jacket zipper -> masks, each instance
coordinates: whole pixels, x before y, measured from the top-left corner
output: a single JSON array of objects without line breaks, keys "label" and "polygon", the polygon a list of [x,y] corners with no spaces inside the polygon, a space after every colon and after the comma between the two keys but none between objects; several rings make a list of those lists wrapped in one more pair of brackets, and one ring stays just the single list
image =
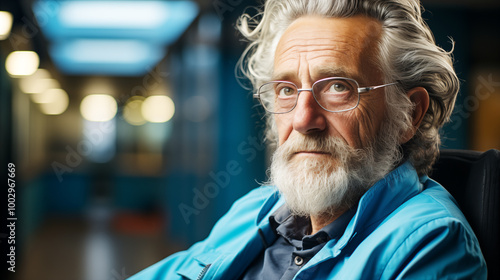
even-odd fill
[{"label": "jacket zipper", "polygon": [[200,273],[197,279],[197,280],[201,280],[205,275],[207,271],[211,265],[212,264],[207,264]]}]

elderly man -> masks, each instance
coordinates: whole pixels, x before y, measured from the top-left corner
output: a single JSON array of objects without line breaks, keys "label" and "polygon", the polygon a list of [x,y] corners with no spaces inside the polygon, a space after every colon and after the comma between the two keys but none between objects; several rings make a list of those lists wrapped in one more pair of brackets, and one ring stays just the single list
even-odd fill
[{"label": "elderly man", "polygon": [[218,221],[209,236],[186,251],[175,254],[135,275],[132,279],[451,279],[486,279],[486,266],[475,235],[454,201],[444,188],[426,176],[438,153],[439,137],[438,130],[451,114],[459,85],[458,79],[453,69],[450,54],[436,46],[429,28],[422,20],[419,1],[414,0],[268,0],[259,21],[243,14],[237,26],[250,43],[241,60],[241,69],[255,86],[255,95],[268,113],[269,139],[278,143],[270,169],[270,187],[264,186],[256,189],[236,202],[226,215]]}]

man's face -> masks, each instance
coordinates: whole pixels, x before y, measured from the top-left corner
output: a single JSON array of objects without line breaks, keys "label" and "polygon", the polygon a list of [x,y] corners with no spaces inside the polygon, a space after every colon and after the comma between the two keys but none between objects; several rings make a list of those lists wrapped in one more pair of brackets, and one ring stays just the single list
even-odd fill
[{"label": "man's face", "polygon": [[[275,54],[273,80],[288,80],[294,83],[300,88],[311,88],[313,83],[320,79],[328,77],[345,77],[355,79],[361,87],[383,84],[382,75],[375,65],[376,48],[377,44],[376,40],[380,37],[381,25],[374,19],[362,16],[347,18],[336,18],[306,17],[300,18],[293,22],[285,32],[279,42]],[[323,110],[316,102],[311,92],[305,91],[300,94],[296,107],[289,113],[275,115],[280,145],[296,134],[315,134],[319,132],[330,137],[339,138],[353,148],[363,148],[369,145],[374,139],[379,130],[384,117],[385,107],[383,89],[377,89],[361,95],[360,103],[356,109],[346,112],[334,113]],[[305,150],[295,154],[294,157],[323,157],[325,154]]]},{"label": "man's face", "polygon": [[[270,170],[270,183],[275,184],[284,197],[291,211],[299,215],[320,215],[337,213],[353,206],[361,196],[372,184],[381,178],[393,168],[398,149],[397,137],[400,132],[392,129],[391,120],[385,120],[386,107],[383,93],[385,89],[378,89],[362,95],[358,107],[350,111],[337,113],[325,111],[316,102],[311,92],[305,91],[300,93],[296,107],[290,113],[274,115],[278,130],[279,146],[274,155]],[[344,77],[354,79],[362,86],[373,86],[382,84],[382,76],[375,65],[376,44],[381,32],[381,26],[377,21],[359,16],[345,19],[333,18],[306,17],[295,20],[285,32],[278,44],[275,55],[274,80],[289,80],[301,88],[311,88],[315,81],[328,77]]]}]

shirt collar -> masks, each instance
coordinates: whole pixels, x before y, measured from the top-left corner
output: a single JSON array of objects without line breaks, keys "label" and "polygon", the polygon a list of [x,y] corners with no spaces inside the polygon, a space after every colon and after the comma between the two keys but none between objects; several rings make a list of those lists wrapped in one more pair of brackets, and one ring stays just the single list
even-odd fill
[{"label": "shirt collar", "polygon": [[338,239],[343,233],[349,222],[354,215],[356,208],[353,208],[347,211],[334,221],[323,228],[313,235],[308,234],[311,230],[311,225],[309,217],[298,216],[292,215],[289,209],[286,205],[283,205],[274,213],[269,218],[271,227],[275,233],[284,237],[292,245],[299,249],[308,249],[320,244],[325,243],[332,239]]}]

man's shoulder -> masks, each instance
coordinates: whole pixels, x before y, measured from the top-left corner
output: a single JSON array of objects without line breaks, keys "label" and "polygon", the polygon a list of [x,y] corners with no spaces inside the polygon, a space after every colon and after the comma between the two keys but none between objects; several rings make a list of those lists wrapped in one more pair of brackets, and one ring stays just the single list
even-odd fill
[{"label": "man's shoulder", "polygon": [[423,190],[405,202],[395,211],[395,215],[407,217],[415,227],[434,221],[437,222],[442,222],[451,221],[465,224],[468,228],[468,224],[463,214],[460,210],[455,200],[445,188],[431,179],[428,179],[423,182]]},{"label": "man's shoulder", "polygon": [[[360,213],[357,215],[374,216],[362,224],[355,227],[360,239],[368,238],[370,244],[375,244],[379,242],[387,242],[391,244],[409,242],[413,242],[420,243],[419,239],[426,238],[440,231],[445,233],[451,229],[456,233],[459,232],[468,236],[473,236],[474,234],[470,226],[451,195],[438,183],[429,179],[421,180],[422,185],[420,190],[396,207],[386,216],[379,219],[375,219],[376,216],[370,213]],[[378,204],[377,207],[383,207],[383,205]]]},{"label": "man's shoulder", "polygon": [[427,179],[424,184],[424,187],[423,191],[414,197],[414,201],[410,201],[411,204],[415,204],[415,206],[422,206],[422,211],[421,215],[425,213],[433,213],[434,215],[429,216],[430,219],[441,218],[447,218],[456,219],[462,222],[468,223],[467,222],[456,201],[450,193],[441,185],[435,181],[431,179]]},{"label": "man's shoulder", "polygon": [[438,183],[426,176],[419,177],[411,165],[405,164],[400,167],[369,190],[361,200],[358,210],[355,226],[355,230],[363,236],[369,236],[372,232],[376,233],[383,229],[382,235],[385,237],[387,232],[394,232],[399,238],[403,238],[415,230],[421,227],[429,229],[429,224],[438,227],[452,223],[457,223],[462,224],[469,230],[470,228],[464,216],[461,212],[452,196]]},{"label": "man's shoulder", "polygon": [[430,236],[439,232],[447,234],[460,234],[476,239],[473,231],[457,204],[455,200],[446,190],[443,186],[432,180],[429,179],[424,182],[422,191],[404,203],[390,215],[386,219],[381,226],[382,230],[393,232],[403,239],[410,238],[416,240]]},{"label": "man's shoulder", "polygon": [[[454,258],[458,260],[477,261],[481,259],[479,246],[473,231],[452,197],[442,186],[433,181],[424,181],[423,190],[403,203],[383,220],[378,224],[365,226],[366,232],[359,232],[355,239],[352,257],[358,263],[364,263],[368,265],[372,262],[378,263],[377,272],[386,276],[408,266],[412,266],[416,263],[422,264],[426,258],[430,259],[428,254],[435,255],[435,262],[443,262]],[[414,256],[411,265],[407,264],[409,256]],[[356,267],[358,264],[349,264]]]},{"label": "man's shoulder", "polygon": [[[409,275],[417,272],[411,270],[419,270],[418,266],[424,264],[426,259],[434,263],[434,268],[445,267],[450,260],[464,267],[471,267],[479,272],[484,268],[484,264],[478,242],[474,232],[454,199],[443,186],[432,180],[428,179],[424,184],[424,190],[404,203],[392,218],[388,222],[388,227],[383,227],[383,231],[389,229],[388,237],[392,238],[393,245],[388,245],[388,252],[391,256],[386,267],[396,266],[404,262],[405,256],[412,254],[416,257],[412,258],[413,268],[407,268]],[[436,269],[442,273],[446,272]]]}]

